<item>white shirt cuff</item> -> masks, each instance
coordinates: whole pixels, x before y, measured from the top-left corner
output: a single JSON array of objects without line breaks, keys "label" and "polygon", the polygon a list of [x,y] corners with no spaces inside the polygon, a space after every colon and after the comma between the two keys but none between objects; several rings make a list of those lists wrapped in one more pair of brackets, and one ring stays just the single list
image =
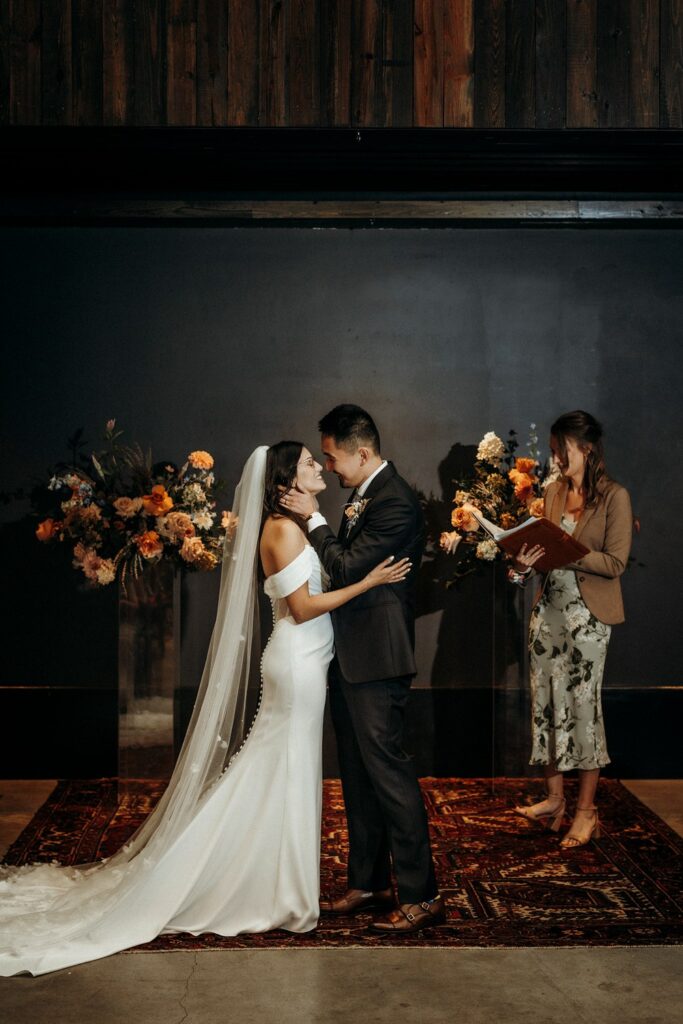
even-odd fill
[{"label": "white shirt cuff", "polygon": [[309,534],[315,529],[323,525],[327,525],[327,521],[321,513],[315,511],[307,521],[307,530]]}]

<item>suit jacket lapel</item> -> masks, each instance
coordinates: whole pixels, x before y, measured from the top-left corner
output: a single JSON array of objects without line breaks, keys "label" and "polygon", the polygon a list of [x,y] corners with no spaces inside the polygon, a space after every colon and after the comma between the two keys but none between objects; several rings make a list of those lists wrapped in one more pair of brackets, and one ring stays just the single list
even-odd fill
[{"label": "suit jacket lapel", "polygon": [[[389,480],[396,476],[396,470],[392,463],[388,462],[386,467],[372,480],[361,500],[368,502],[382,490]],[[367,507],[367,503],[357,521],[348,533],[346,533],[346,524],[347,518],[344,513],[341,529],[340,537],[348,542],[353,538],[360,528],[361,528]]]},{"label": "suit jacket lapel", "polygon": [[382,471],[378,473],[376,477],[372,480],[363,497],[369,499],[375,496],[397,473],[393,463],[388,462]]},{"label": "suit jacket lapel", "polygon": [[347,531],[346,529],[348,521],[348,517],[346,515],[346,509],[349,504],[354,491],[352,491],[349,497],[349,501],[345,503],[337,535],[339,540],[345,540],[347,536]]},{"label": "suit jacket lapel", "polygon": [[554,524],[559,526],[561,521],[562,516],[565,507],[568,490],[568,484],[561,480],[553,497],[548,517]]},{"label": "suit jacket lapel", "polygon": [[578,521],[573,536],[577,541],[596,510],[596,504],[591,507],[584,509]]}]

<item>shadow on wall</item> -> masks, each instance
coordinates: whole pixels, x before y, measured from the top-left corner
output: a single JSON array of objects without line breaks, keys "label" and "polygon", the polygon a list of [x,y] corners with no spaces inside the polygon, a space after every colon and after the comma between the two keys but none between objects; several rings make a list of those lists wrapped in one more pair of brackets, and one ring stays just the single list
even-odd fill
[{"label": "shadow on wall", "polygon": [[494,684],[519,685],[523,680],[523,670],[520,661],[519,636],[523,624],[514,590],[507,582],[500,563],[486,564],[456,579],[459,565],[462,572],[462,545],[455,555],[446,554],[439,548],[439,535],[450,528],[450,519],[457,482],[472,473],[477,447],[454,444],[438,467],[441,497],[419,495],[424,511],[428,543],[418,582],[418,617],[442,613],[432,650],[427,653],[425,663],[430,665],[429,682],[432,687],[490,687]]}]

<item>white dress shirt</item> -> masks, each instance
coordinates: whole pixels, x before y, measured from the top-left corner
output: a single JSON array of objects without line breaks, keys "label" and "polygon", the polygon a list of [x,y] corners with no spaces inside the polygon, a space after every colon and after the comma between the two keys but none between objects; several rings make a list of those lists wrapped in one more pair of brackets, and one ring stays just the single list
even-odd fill
[{"label": "white dress shirt", "polygon": [[[363,497],[371,482],[388,464],[387,460],[383,460],[379,467],[356,489],[356,497]],[[327,525],[327,521],[323,515],[319,512],[314,512],[307,522],[307,529],[308,533],[322,525]]]}]

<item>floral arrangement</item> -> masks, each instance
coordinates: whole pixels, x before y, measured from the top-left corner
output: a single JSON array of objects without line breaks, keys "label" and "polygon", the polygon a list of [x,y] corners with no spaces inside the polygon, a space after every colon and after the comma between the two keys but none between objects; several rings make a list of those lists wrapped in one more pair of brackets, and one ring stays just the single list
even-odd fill
[{"label": "floral arrangement", "polygon": [[87,457],[83,453],[82,431],[78,431],[69,441],[73,457],[71,464],[58,464],[50,480],[42,504],[51,513],[38,524],[36,536],[40,542],[67,542],[73,545],[73,566],[81,571],[91,584],[105,587],[119,577],[124,585],[128,570],[137,577],[147,564],[169,559],[191,570],[212,570],[219,564],[226,532],[234,527],[233,517],[226,510],[218,521],[215,494],[221,487],[213,473],[214,459],[207,451],[192,451],[179,469],[172,463],[152,464],[151,453],[144,453],[139,445],[127,446],[118,441],[124,431],[117,430],[113,419],[106,424],[104,449]]},{"label": "floral arrangement", "polygon": [[516,431],[510,430],[506,443],[492,431],[487,432],[479,443],[472,476],[457,481],[451,517],[452,531],[441,533],[440,548],[453,555],[462,543],[455,580],[472,572],[480,562],[492,562],[502,557],[502,551],[492,538],[479,539],[476,535],[481,526],[466,505],[473,504],[489,519],[504,530],[511,529],[523,522],[531,515],[539,517],[543,515],[543,492],[555,474],[543,476],[535,424],[531,424],[531,431],[528,444],[529,455],[521,458],[515,454],[519,446]]}]

